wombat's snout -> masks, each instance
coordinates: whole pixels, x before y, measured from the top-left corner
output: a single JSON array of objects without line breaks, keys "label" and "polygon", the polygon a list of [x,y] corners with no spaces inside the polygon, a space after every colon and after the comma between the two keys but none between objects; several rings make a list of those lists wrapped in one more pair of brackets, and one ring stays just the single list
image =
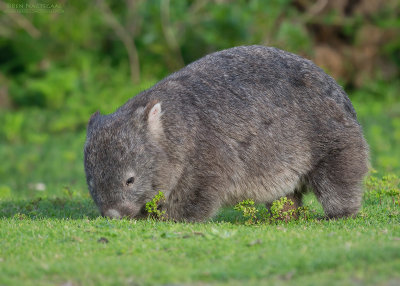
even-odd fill
[{"label": "wombat's snout", "polygon": [[122,217],[119,211],[115,209],[108,209],[108,210],[104,212],[104,216],[106,216],[114,219],[118,219]]},{"label": "wombat's snout", "polygon": [[129,218],[135,218],[137,217],[140,210],[134,207],[124,205],[122,206],[113,206],[106,209],[102,209],[101,212],[102,216],[107,217],[114,219]]}]

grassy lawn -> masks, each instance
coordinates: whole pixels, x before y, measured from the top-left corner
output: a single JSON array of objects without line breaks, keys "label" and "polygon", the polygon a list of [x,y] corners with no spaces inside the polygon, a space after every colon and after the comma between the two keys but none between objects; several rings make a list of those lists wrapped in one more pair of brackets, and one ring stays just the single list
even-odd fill
[{"label": "grassy lawn", "polygon": [[[206,223],[189,224],[144,220],[111,220],[100,217],[87,192],[83,170],[82,149],[85,136],[84,132],[54,134],[30,143],[0,141],[0,285],[215,285],[400,285],[400,206],[387,197],[380,198],[369,193],[364,199],[362,210],[357,218],[332,221],[321,219],[323,213],[313,194],[306,197],[305,204],[317,213],[315,218],[284,223],[246,225],[240,213],[231,208],[222,210],[217,217]],[[380,98],[374,96],[374,91],[364,94],[354,94],[352,98],[371,148],[372,165],[377,169],[379,177],[390,172],[400,174],[400,103],[395,94],[400,90],[398,86],[384,90],[389,96]]]},{"label": "grassy lawn", "polygon": [[[213,221],[199,224],[190,224],[152,221],[114,220],[99,218],[92,202],[87,199],[44,199],[29,201],[3,201],[0,206],[1,268],[0,285],[60,285],[69,281],[74,285],[118,285],[189,284],[235,284],[247,283],[257,285],[264,283],[301,285],[323,284],[397,285],[400,281],[400,207],[387,198],[380,205],[378,200],[366,200],[360,216],[355,219],[331,221],[316,219],[274,224],[253,225],[247,226],[243,224],[239,213],[229,209],[223,210]],[[318,213],[322,213],[313,196],[309,195],[306,200],[306,204],[316,209]]]}]

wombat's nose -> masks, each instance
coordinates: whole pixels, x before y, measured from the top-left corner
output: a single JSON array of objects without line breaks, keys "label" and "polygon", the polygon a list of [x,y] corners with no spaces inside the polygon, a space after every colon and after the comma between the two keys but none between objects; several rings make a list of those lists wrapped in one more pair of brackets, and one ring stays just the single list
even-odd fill
[{"label": "wombat's nose", "polygon": [[116,219],[122,218],[121,217],[121,215],[119,211],[115,209],[108,209],[108,210],[104,212],[104,215],[111,218]]}]

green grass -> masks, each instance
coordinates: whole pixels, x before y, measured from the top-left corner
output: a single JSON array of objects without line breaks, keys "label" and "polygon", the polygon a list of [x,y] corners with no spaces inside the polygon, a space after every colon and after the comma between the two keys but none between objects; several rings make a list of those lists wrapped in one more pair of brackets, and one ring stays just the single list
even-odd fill
[{"label": "green grass", "polygon": [[[287,223],[252,225],[247,225],[239,212],[229,208],[222,210],[214,219],[204,223],[189,224],[143,220],[110,220],[101,218],[87,191],[83,169],[83,146],[85,138],[85,131],[52,133],[42,136],[45,129],[40,132],[24,127],[19,131],[10,125],[7,131],[15,141],[0,139],[0,285],[61,285],[69,282],[76,285],[264,285],[400,285],[400,208],[386,196],[380,205],[378,197],[366,196],[358,218],[332,221],[321,219],[302,220]],[[385,86],[377,84],[353,94],[352,99],[371,149],[372,166],[378,171],[378,176],[391,172],[400,174],[400,107],[398,97],[400,83]],[[305,204],[315,210],[319,218],[323,217],[322,209],[313,195],[307,195]],[[58,116],[43,111],[46,122]],[[10,114],[9,122],[18,122]],[[28,120],[33,127],[37,123]]]},{"label": "green grass", "polygon": [[[400,207],[385,199],[381,204],[376,200],[369,199],[364,202],[364,207],[358,218],[333,221],[319,219],[285,223],[245,226],[241,220],[240,213],[229,209],[222,210],[219,215],[210,222],[192,224],[154,221],[150,220],[111,220],[100,217],[90,199],[51,199],[14,201],[3,201],[0,205],[0,236],[1,240],[0,265],[0,285],[59,285],[69,281],[76,285],[107,285],[204,284],[239,285],[243,283],[258,285],[262,284],[321,285],[321,281],[328,285],[360,284],[365,285],[387,285],[400,282]],[[306,204],[317,209],[323,215],[313,195],[307,195]]]},{"label": "green grass", "polygon": [[355,91],[350,94],[352,102],[357,112],[358,118],[363,128],[365,136],[370,147],[371,159],[372,166],[382,174],[389,172],[393,172],[400,173],[400,100],[399,96],[400,92],[400,79],[390,84],[382,82],[374,82],[363,89]]}]

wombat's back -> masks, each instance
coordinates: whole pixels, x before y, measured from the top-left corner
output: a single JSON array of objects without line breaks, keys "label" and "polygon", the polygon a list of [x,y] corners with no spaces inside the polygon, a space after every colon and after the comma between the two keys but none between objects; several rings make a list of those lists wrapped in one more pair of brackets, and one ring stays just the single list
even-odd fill
[{"label": "wombat's back", "polygon": [[[179,137],[198,138],[208,137],[205,141],[223,140],[230,147],[240,142],[239,150],[248,149],[255,143],[263,145],[274,143],[282,147],[287,143],[292,151],[300,148],[302,153],[305,146],[316,145],[312,149],[329,149],[329,141],[346,136],[351,130],[362,137],[361,129],[356,118],[356,113],[348,97],[341,87],[321,69],[310,61],[293,54],[275,48],[260,46],[242,46],[214,53],[206,56],[164,79],[153,87],[132,99],[124,108],[132,109],[145,105],[152,100],[162,101],[163,111],[163,122],[167,133],[179,126]],[[321,154],[313,150],[314,162],[318,160]],[[174,138],[173,134],[169,138]]]},{"label": "wombat's back", "polygon": [[334,100],[338,107],[346,111],[355,118],[356,114],[349,99],[341,87],[328,75],[320,68],[310,61],[294,54],[270,47],[260,46],[241,46],[217,52],[206,56],[161,81],[157,86],[169,85],[173,82],[180,85],[190,91],[197,91],[196,93],[192,92],[187,96],[196,101],[196,95],[202,98],[198,100],[205,102],[204,97],[208,100],[215,100],[215,92],[220,92],[217,99],[221,104],[228,103],[228,105],[238,103],[240,108],[240,101],[234,101],[238,98],[242,100],[244,96],[247,101],[259,97],[263,98],[271,105],[281,106],[286,103],[296,102],[317,104],[318,99],[324,103],[326,97]]}]

